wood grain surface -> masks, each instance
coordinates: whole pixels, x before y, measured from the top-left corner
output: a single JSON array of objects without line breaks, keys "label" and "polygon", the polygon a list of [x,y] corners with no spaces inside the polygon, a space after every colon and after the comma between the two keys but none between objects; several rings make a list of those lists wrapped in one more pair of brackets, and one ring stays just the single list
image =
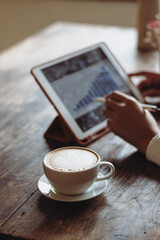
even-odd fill
[{"label": "wood grain surface", "polygon": [[110,133],[88,146],[99,153],[102,159],[112,162],[116,168],[116,174],[108,180],[108,185],[104,193],[94,199],[75,203],[64,203],[52,200],[43,196],[37,188],[37,181],[43,173],[42,162],[43,157],[51,150],[64,145],[54,141],[44,139],[43,134],[55,116],[56,112],[44,95],[30,73],[31,68],[39,64],[101,41],[106,42],[125,70],[131,72],[142,70],[157,71],[158,67],[158,56],[156,52],[137,52],[136,31],[133,29],[69,23],[56,23],[5,51],[0,54],[0,178],[0,239],[10,239],[61,240],[77,240],[81,239],[88,240],[144,240],[160,240],[160,168],[149,161],[133,147],[118,137]]}]

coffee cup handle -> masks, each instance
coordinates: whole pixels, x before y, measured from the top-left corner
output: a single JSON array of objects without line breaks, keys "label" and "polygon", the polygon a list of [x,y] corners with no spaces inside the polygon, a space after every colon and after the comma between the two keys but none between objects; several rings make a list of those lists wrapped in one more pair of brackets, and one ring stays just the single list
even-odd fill
[{"label": "coffee cup handle", "polygon": [[113,164],[109,162],[100,162],[100,167],[105,165],[106,166],[110,168],[110,170],[108,174],[102,176],[98,176],[96,179],[96,181],[101,181],[107,179],[113,175],[115,171],[115,168]]}]

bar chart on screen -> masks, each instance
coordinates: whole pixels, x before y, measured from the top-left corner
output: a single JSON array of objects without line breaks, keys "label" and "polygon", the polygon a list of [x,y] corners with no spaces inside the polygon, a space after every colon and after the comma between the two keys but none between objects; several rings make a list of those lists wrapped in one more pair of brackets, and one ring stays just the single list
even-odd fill
[{"label": "bar chart on screen", "polygon": [[113,78],[110,74],[105,68],[106,67],[102,67],[100,72],[95,78],[91,84],[85,95],[76,103],[73,109],[74,111],[75,112],[79,110],[84,107],[85,107],[93,101],[93,98],[98,97],[102,97],[109,93],[109,92],[113,91],[117,89],[117,86],[113,79]]}]

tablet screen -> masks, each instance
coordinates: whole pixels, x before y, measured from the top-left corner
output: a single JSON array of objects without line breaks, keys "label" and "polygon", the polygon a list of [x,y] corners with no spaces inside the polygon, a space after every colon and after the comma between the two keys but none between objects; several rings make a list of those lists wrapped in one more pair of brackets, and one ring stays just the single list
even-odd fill
[{"label": "tablet screen", "polygon": [[79,126],[83,132],[85,132],[90,129],[102,122],[106,119],[103,114],[103,110],[105,107],[103,103],[95,102],[92,99],[95,97],[102,97],[111,92],[118,89],[123,92],[131,94],[128,87],[118,72],[114,67],[100,47],[79,55],[71,58],[61,62],[42,69],[41,70],[64,104]]}]

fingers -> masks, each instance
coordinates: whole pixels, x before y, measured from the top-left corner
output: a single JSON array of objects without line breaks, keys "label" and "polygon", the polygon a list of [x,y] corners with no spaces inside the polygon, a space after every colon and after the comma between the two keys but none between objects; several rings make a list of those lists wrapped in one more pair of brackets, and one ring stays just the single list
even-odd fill
[{"label": "fingers", "polygon": [[110,130],[112,130],[113,127],[112,124],[113,121],[110,119],[108,119],[107,125]]},{"label": "fingers", "polygon": [[151,85],[153,86],[157,86],[155,87],[159,86],[160,88],[160,74],[149,72],[143,72],[145,71],[141,72],[133,73],[129,74],[129,77],[138,76],[143,76],[147,77],[138,84],[138,88],[141,90],[142,89],[143,91],[143,88],[150,87]]},{"label": "fingers", "polygon": [[129,77],[138,76],[144,76],[145,78],[144,80],[140,81],[140,82],[137,86],[141,93],[143,97],[150,96],[160,96],[160,74],[151,72],[147,72],[143,71],[141,72],[133,73],[129,74]]},{"label": "fingers", "polygon": [[137,86],[140,91],[142,91],[146,89],[146,88],[150,88],[152,85],[152,80],[151,79],[147,79],[142,81],[137,85]]},{"label": "fingers", "polygon": [[127,106],[131,106],[136,100],[135,98],[124,93],[122,93],[118,91],[115,91],[109,94],[105,97],[105,101],[106,107],[111,109],[115,111],[119,111],[123,108]]},{"label": "fingers", "polygon": [[105,116],[106,115],[109,119],[115,119],[117,114],[119,114],[119,113],[126,105],[124,100],[126,100],[126,96],[116,91],[114,92],[113,92],[107,95],[105,99],[106,108],[103,112]]},{"label": "fingers", "polygon": [[105,104],[106,104],[107,109],[111,110],[115,110],[120,107],[122,106],[120,105],[124,105],[123,104],[122,102],[117,102],[117,100],[110,98],[106,98]]},{"label": "fingers", "polygon": [[145,81],[143,81],[137,86],[141,93],[144,97],[147,96],[160,96],[160,81],[157,81],[157,79],[148,79]]},{"label": "fingers", "polygon": [[[132,112],[134,109],[138,109],[143,112],[143,110],[141,106],[136,99],[123,93],[121,93],[117,91],[116,91],[107,95],[105,99],[106,108],[103,113],[109,119],[107,120],[112,120],[112,124],[111,126],[115,125],[115,123],[120,116],[126,117],[128,114],[132,116]],[[112,130],[114,129],[112,128],[111,128]]]},{"label": "fingers", "polygon": [[129,96],[125,94],[118,91],[114,91],[110,93],[105,97],[106,101],[109,99],[111,99],[118,102],[124,102],[127,100],[125,99],[131,98]]},{"label": "fingers", "polygon": [[154,97],[160,96],[160,89],[156,89],[150,88],[152,89],[147,89],[142,92],[143,97],[149,96]]},{"label": "fingers", "polygon": [[160,79],[154,78],[146,78],[146,79],[142,81],[138,84],[138,88],[141,90],[152,87],[159,87],[160,89]]},{"label": "fingers", "polygon": [[104,115],[107,116],[108,120],[114,119],[116,114],[117,110],[120,109],[122,102],[120,102],[121,98],[120,94],[116,92],[114,92],[109,94],[108,94],[105,99],[106,108],[103,112]]},{"label": "fingers", "polygon": [[115,114],[114,111],[107,108],[103,111],[103,113],[106,117],[107,116],[108,119],[113,119]]},{"label": "fingers", "polygon": [[147,72],[143,71],[139,71],[141,72],[137,72],[128,74],[129,77],[136,76],[146,76],[147,74]]}]

